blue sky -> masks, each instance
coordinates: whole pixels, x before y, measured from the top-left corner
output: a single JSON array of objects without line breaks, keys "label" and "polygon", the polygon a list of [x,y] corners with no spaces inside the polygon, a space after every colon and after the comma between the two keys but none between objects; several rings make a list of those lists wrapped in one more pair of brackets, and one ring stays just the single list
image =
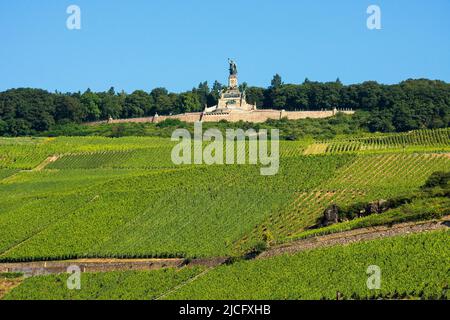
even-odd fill
[{"label": "blue sky", "polygon": [[[211,83],[216,79],[226,84],[228,56],[237,60],[240,80],[256,86],[267,86],[275,73],[279,73],[286,83],[301,83],[307,76],[310,80],[334,81],[338,76],[345,84],[373,80],[383,83],[395,83],[408,78],[422,78],[439,79],[450,82],[450,0],[369,0],[226,0],[222,1],[202,0],[38,0],[0,0],[0,90],[18,87],[35,87],[55,91],[83,91],[87,88],[102,91],[112,86],[130,92],[139,89],[148,91],[158,86],[176,92],[188,90],[205,80]],[[366,27],[367,7],[373,3],[381,7],[382,30],[370,30]],[[66,29],[67,7],[76,3],[81,9],[81,30]]]}]

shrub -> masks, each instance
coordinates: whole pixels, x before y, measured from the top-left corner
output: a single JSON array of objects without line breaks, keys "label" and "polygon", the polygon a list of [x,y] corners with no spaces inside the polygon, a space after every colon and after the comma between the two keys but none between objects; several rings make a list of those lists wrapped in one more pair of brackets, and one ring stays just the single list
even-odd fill
[{"label": "shrub", "polygon": [[167,119],[163,121],[158,123],[157,126],[157,127],[161,128],[170,127],[184,127],[186,124],[180,120],[178,119]]},{"label": "shrub", "polygon": [[426,182],[423,186],[422,189],[428,189],[436,187],[448,188],[448,186],[450,179],[450,172],[445,172],[440,171],[432,173]]}]

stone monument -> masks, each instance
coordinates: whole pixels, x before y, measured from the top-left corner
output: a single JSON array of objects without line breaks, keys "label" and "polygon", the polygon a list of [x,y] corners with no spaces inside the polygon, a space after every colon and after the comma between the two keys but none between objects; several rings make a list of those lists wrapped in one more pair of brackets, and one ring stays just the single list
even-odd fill
[{"label": "stone monument", "polygon": [[238,85],[237,68],[236,62],[230,59],[228,61],[229,65],[229,69],[228,86],[221,91],[219,100],[217,105],[209,108],[205,108],[204,113],[219,114],[235,112],[247,112],[251,111],[256,110],[256,105],[249,105],[246,101],[245,91],[241,92]]}]

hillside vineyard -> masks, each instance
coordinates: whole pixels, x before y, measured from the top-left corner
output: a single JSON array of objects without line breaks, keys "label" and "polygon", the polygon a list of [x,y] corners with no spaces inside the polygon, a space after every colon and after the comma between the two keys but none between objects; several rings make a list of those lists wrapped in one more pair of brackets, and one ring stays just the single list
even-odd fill
[{"label": "hillside vineyard", "polygon": [[98,137],[20,138],[0,138],[1,159],[0,206],[2,213],[0,217],[0,261],[19,261],[98,257],[211,257],[243,254],[252,248],[268,234],[277,243],[302,232],[314,225],[326,207],[333,203],[343,206],[360,201],[370,201],[404,195],[419,188],[433,172],[450,170],[449,143],[449,129],[444,129],[358,138],[314,142],[302,141],[280,141],[280,166],[278,175],[260,176],[258,166],[241,164],[225,165],[174,165],[171,160],[171,151],[175,143],[169,139],[131,137],[114,139]]}]

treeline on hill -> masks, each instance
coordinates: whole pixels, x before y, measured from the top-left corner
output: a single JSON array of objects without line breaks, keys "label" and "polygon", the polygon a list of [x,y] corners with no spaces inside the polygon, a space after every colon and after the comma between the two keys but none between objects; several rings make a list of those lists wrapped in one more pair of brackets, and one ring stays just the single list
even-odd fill
[{"label": "treeline on hill", "polygon": [[[245,83],[241,84],[241,89],[246,91],[247,99],[251,104],[256,103],[259,108],[267,108],[291,110],[316,110],[338,108],[351,108],[358,111],[366,121],[357,123],[365,130],[385,132],[406,131],[414,129],[448,127],[450,122],[450,84],[444,82],[424,79],[404,81],[394,85],[385,85],[370,81],[360,84],[344,85],[339,81],[323,83],[306,80],[301,84],[284,84],[280,76],[276,74],[268,88],[250,87]],[[129,118],[146,116],[175,114],[189,112],[202,111],[205,105],[211,106],[216,104],[223,85],[216,81],[210,89],[206,81],[190,91],[179,93],[170,93],[164,88],[157,88],[148,93],[142,90],[137,90],[130,94],[123,92],[118,93],[112,88],[106,92],[94,92],[89,89],[83,93],[50,93],[44,90],[26,88],[12,89],[0,93],[0,135],[14,136],[23,135],[32,135],[66,125],[112,118]]]}]

